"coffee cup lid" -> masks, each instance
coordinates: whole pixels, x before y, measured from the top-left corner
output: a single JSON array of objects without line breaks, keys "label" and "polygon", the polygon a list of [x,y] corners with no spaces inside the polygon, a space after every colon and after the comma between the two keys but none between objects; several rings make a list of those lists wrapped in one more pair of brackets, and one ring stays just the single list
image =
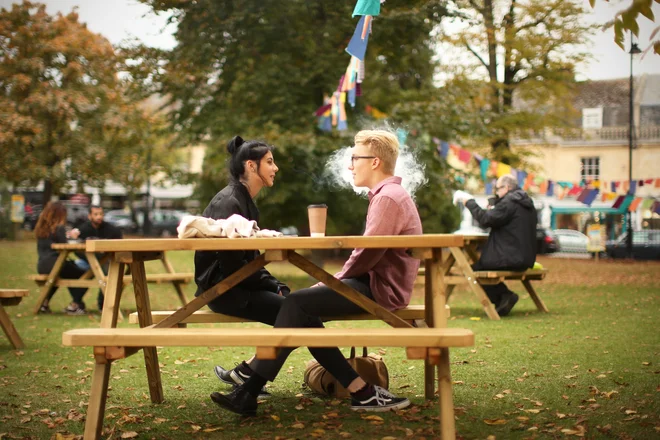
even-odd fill
[{"label": "coffee cup lid", "polygon": [[327,205],[325,204],[313,204],[308,206],[308,209],[317,208],[326,208],[327,210]]}]

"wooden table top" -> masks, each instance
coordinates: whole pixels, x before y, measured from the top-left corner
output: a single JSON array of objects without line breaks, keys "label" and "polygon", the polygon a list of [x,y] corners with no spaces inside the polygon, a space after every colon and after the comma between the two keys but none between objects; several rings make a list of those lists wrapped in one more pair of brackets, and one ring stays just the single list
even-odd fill
[{"label": "wooden table top", "polygon": [[129,239],[107,240],[90,240],[86,242],[86,252],[139,252],[181,250],[285,250],[308,249],[343,249],[366,248],[401,248],[405,249],[459,247],[463,245],[464,239],[462,235],[446,234],[422,234],[424,235],[370,236],[338,236],[316,237],[291,237],[287,236],[274,238],[208,238],[170,239]]}]

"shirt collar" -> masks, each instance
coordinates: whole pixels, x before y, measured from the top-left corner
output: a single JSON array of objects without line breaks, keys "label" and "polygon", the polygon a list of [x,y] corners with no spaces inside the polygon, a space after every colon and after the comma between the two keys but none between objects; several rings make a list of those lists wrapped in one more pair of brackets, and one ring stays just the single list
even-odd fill
[{"label": "shirt collar", "polygon": [[368,192],[369,200],[371,200],[374,196],[378,194],[385,185],[390,184],[397,184],[401,186],[402,178],[398,176],[392,176],[384,179]]}]

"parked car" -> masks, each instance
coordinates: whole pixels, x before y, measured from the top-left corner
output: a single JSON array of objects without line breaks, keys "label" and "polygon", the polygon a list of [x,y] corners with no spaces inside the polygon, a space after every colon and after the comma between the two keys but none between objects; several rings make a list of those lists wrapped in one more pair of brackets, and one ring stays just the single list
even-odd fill
[{"label": "parked car", "polygon": [[138,231],[138,226],[137,222],[133,221],[130,211],[120,210],[111,210],[105,212],[104,216],[104,220],[109,223],[113,225],[119,229],[124,233],[134,233]]},{"label": "parked car", "polygon": [[177,228],[180,222],[183,217],[190,214],[184,211],[172,210],[157,210],[150,211],[150,217],[152,224],[151,235],[155,236],[168,237],[177,235]]},{"label": "parked car", "polygon": [[[643,230],[641,231],[634,231],[632,236],[633,258],[643,260],[660,260],[660,230]],[[628,258],[627,243],[627,232],[615,239],[606,243],[606,252],[609,257],[614,258]]]},{"label": "parked car", "polygon": [[556,239],[552,231],[548,228],[544,228],[540,226],[537,226],[536,230],[537,250],[537,254],[545,254],[550,253],[557,252],[558,248],[558,244]]},{"label": "parked car", "polygon": [[557,229],[552,231],[558,242],[559,252],[582,253],[587,253],[588,237],[584,234],[576,230],[564,229]]}]

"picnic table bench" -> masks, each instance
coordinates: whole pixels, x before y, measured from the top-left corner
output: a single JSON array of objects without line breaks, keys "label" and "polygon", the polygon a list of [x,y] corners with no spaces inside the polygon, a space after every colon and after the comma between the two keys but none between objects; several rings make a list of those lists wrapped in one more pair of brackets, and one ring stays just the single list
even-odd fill
[{"label": "picnic table bench", "polygon": [[0,325],[15,350],[24,348],[24,344],[12,322],[9,315],[4,308],[6,306],[14,306],[19,304],[24,297],[28,295],[28,290],[20,289],[0,289]]},{"label": "picnic table bench", "polygon": [[[474,271],[470,265],[479,259],[479,247],[487,240],[488,234],[474,234],[472,235],[463,235],[464,246],[459,248],[455,247],[450,248],[445,258],[443,267],[447,289],[447,297],[449,297],[457,285],[466,285],[475,294],[482,305],[489,319],[499,320],[500,317],[481,286],[497,284],[506,280],[520,280],[534,302],[538,310],[548,313],[548,309],[530,282],[543,280],[548,273],[548,269],[530,269],[523,271],[490,270],[480,271]],[[425,270],[421,267],[418,275],[425,276]]]},{"label": "picnic table bench", "polygon": [[[168,240],[162,239],[87,241],[86,252],[106,252],[111,257],[100,328],[70,330],[63,334],[63,345],[94,347],[95,361],[84,438],[100,438],[112,361],[143,351],[152,403],[161,403],[164,398],[156,346],[257,346],[257,357],[272,357],[280,347],[317,346],[405,346],[409,357],[425,360],[425,396],[432,397],[434,389],[434,369],[438,369],[442,432],[443,439],[455,438],[451,380],[449,372],[449,347],[462,347],[474,344],[472,331],[447,328],[446,293],[442,263],[442,247],[459,248],[464,244],[462,236],[443,234],[414,236],[282,237],[278,238],[240,239],[217,238]],[[197,312],[201,308],[272,261],[287,261],[358,305],[375,319],[382,320],[392,327],[384,329],[279,329],[175,328]],[[298,249],[350,249],[355,248],[407,248],[412,255],[424,261],[426,269],[424,316],[428,328],[413,328],[412,323],[386,309],[335,278],[297,252]],[[144,261],[162,258],[163,252],[174,250],[265,250],[255,260],[156,323],[150,305]],[[131,267],[139,328],[116,328],[126,264]]]},{"label": "picnic table bench", "polygon": [[[59,254],[55,264],[49,274],[29,274],[28,279],[34,281],[40,288],[39,296],[33,310],[36,315],[41,305],[46,298],[51,286],[64,287],[79,287],[88,288],[99,287],[104,294],[107,284],[107,277],[104,273],[102,267],[108,260],[110,256],[105,256],[99,261],[95,252],[86,252],[86,243],[58,243],[51,245],[52,249],[57,250]],[[176,291],[181,303],[185,305],[187,301],[182,288],[183,285],[192,281],[194,277],[194,273],[176,273],[164,251],[160,259],[166,271],[162,274],[148,274],[146,280],[150,283],[171,283]],[[69,254],[81,251],[85,252],[90,268],[79,279],[61,279],[59,274]],[[129,275],[124,277],[122,285],[129,284],[133,278]]]}]

